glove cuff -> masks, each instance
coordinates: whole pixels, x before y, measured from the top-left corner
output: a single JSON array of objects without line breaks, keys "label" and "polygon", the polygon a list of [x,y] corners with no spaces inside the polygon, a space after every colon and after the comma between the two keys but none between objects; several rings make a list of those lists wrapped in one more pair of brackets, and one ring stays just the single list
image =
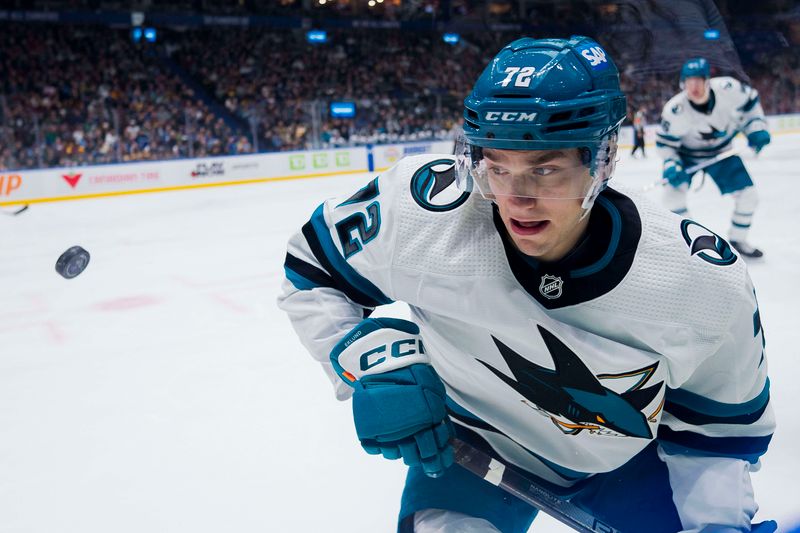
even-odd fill
[{"label": "glove cuff", "polygon": [[418,363],[429,364],[430,360],[425,351],[419,332],[419,327],[411,321],[389,318],[369,318],[362,321],[346,334],[332,349],[330,359],[334,369],[344,382],[351,386],[363,376],[384,373]]}]

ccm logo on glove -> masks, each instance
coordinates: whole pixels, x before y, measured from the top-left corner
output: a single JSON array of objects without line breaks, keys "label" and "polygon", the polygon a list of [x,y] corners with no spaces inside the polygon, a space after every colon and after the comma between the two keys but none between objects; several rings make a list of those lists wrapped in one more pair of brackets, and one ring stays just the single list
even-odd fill
[{"label": "ccm logo on glove", "polygon": [[419,326],[406,320],[387,318],[370,318],[364,320],[344,336],[331,352],[331,361],[335,370],[344,381],[351,385],[363,376],[390,371],[417,363],[429,363],[419,332]]},{"label": "ccm logo on glove", "polygon": [[[398,358],[416,354],[424,355],[424,348],[420,339],[414,338],[397,340],[391,344],[390,356],[394,358]],[[362,354],[360,358],[360,370],[365,371],[385,361],[386,357],[381,355],[388,351],[386,343]]]}]

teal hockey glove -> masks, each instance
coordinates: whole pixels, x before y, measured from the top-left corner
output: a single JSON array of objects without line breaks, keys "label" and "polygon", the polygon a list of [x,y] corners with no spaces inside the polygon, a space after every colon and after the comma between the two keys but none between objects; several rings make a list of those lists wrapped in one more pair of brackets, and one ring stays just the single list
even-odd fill
[{"label": "teal hockey glove", "polygon": [[682,162],[674,159],[669,159],[665,161],[663,171],[663,178],[673,187],[677,188],[685,183],[688,184],[691,180],[691,176],[685,172]]},{"label": "teal hockey glove", "polygon": [[751,533],[772,533],[777,531],[777,524],[774,520],[770,520],[762,522],[756,524],[752,524]]},{"label": "teal hockey glove", "polygon": [[401,458],[408,466],[421,466],[426,474],[432,477],[438,477],[453,463],[454,457],[450,441],[454,434],[454,428],[446,413],[444,385],[430,365],[416,364],[411,366],[382,374],[365,376],[356,382],[353,398],[353,413],[357,434],[365,450],[371,454],[380,454],[389,459]]},{"label": "teal hockey glove", "polygon": [[379,318],[364,320],[344,336],[331,351],[331,362],[338,375],[354,389],[352,409],[357,435],[364,449],[371,454],[380,454],[389,459],[402,459],[408,466],[421,466],[428,476],[436,477],[453,463],[453,451],[450,443],[454,430],[445,408],[445,387],[429,362],[416,324],[400,319]]},{"label": "teal hockey glove", "polygon": [[771,137],[768,131],[764,130],[760,130],[758,131],[754,131],[747,135],[748,142],[748,146],[753,149],[755,153],[759,153],[765,146],[771,142]]}]

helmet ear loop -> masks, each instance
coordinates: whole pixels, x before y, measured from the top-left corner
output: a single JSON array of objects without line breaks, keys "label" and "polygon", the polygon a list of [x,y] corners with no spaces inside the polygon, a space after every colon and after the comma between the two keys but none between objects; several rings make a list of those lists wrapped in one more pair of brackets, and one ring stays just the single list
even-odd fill
[{"label": "helmet ear loop", "polygon": [[478,167],[482,166],[485,170],[485,161],[482,156],[482,151],[480,147],[477,147],[481,156],[482,157],[471,165],[473,168],[470,169],[470,176],[473,186],[477,189],[481,196],[484,200],[493,201],[495,200],[495,196],[489,192],[484,190],[484,189],[481,185],[481,179],[473,175],[473,171],[476,172],[480,172]]},{"label": "helmet ear loop", "polygon": [[[616,135],[611,135],[600,143],[595,156],[591,158],[590,171],[592,177],[592,181],[589,189],[581,204],[583,212],[579,220],[583,220],[589,213],[598,195],[606,188],[614,169],[616,161]],[[591,154],[591,150],[587,149],[582,149],[582,159],[584,159],[583,150],[585,150]]]}]

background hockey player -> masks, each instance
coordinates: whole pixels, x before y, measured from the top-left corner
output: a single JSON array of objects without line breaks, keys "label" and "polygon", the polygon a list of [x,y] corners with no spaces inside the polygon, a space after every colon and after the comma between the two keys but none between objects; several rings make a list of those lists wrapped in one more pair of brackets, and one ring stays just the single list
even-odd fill
[{"label": "background hockey player", "polygon": [[[454,435],[494,455],[623,531],[749,531],[757,508],[749,476],[770,442],[774,426],[758,307],[745,264],[727,243],[699,224],[607,187],[613,172],[619,127],[627,107],[614,63],[599,44],[583,36],[569,39],[520,39],[503,48],[480,76],[465,103],[464,132],[454,155],[409,156],[349,196],[324,201],[289,242],[280,306],[287,312],[300,339],[332,379],[338,399],[351,398],[356,433],[366,452],[404,461],[409,467],[399,518],[400,532],[524,532],[538,511],[453,463],[450,440]],[[369,317],[375,307],[395,301],[408,303],[412,320]],[[773,521],[752,526],[753,531],[774,531]]]},{"label": "background hockey player", "polygon": [[[771,140],[757,90],[730,77],[710,77],[710,66],[704,58],[695,58],[687,61],[681,69],[680,80],[682,91],[667,102],[663,108],[661,125],[657,134],[657,147],[665,160],[663,174],[668,183],[663,196],[665,206],[676,213],[687,215],[687,194],[692,178],[685,170],[691,166],[714,157],[731,148],[733,140],[740,131],[747,136],[748,145],[758,154]],[[732,244],[743,255],[750,257],[761,257],[763,252],[749,243],[747,237],[758,201],[756,188],[740,157],[733,155],[705,168],[704,172],[712,178],[723,195],[732,195],[736,200],[729,235]]]},{"label": "background hockey player", "polygon": [[633,147],[631,153],[631,157],[634,157],[637,151],[640,151],[643,158],[646,157],[645,148],[645,114],[644,109],[640,108],[634,114],[632,123],[633,133]]}]

